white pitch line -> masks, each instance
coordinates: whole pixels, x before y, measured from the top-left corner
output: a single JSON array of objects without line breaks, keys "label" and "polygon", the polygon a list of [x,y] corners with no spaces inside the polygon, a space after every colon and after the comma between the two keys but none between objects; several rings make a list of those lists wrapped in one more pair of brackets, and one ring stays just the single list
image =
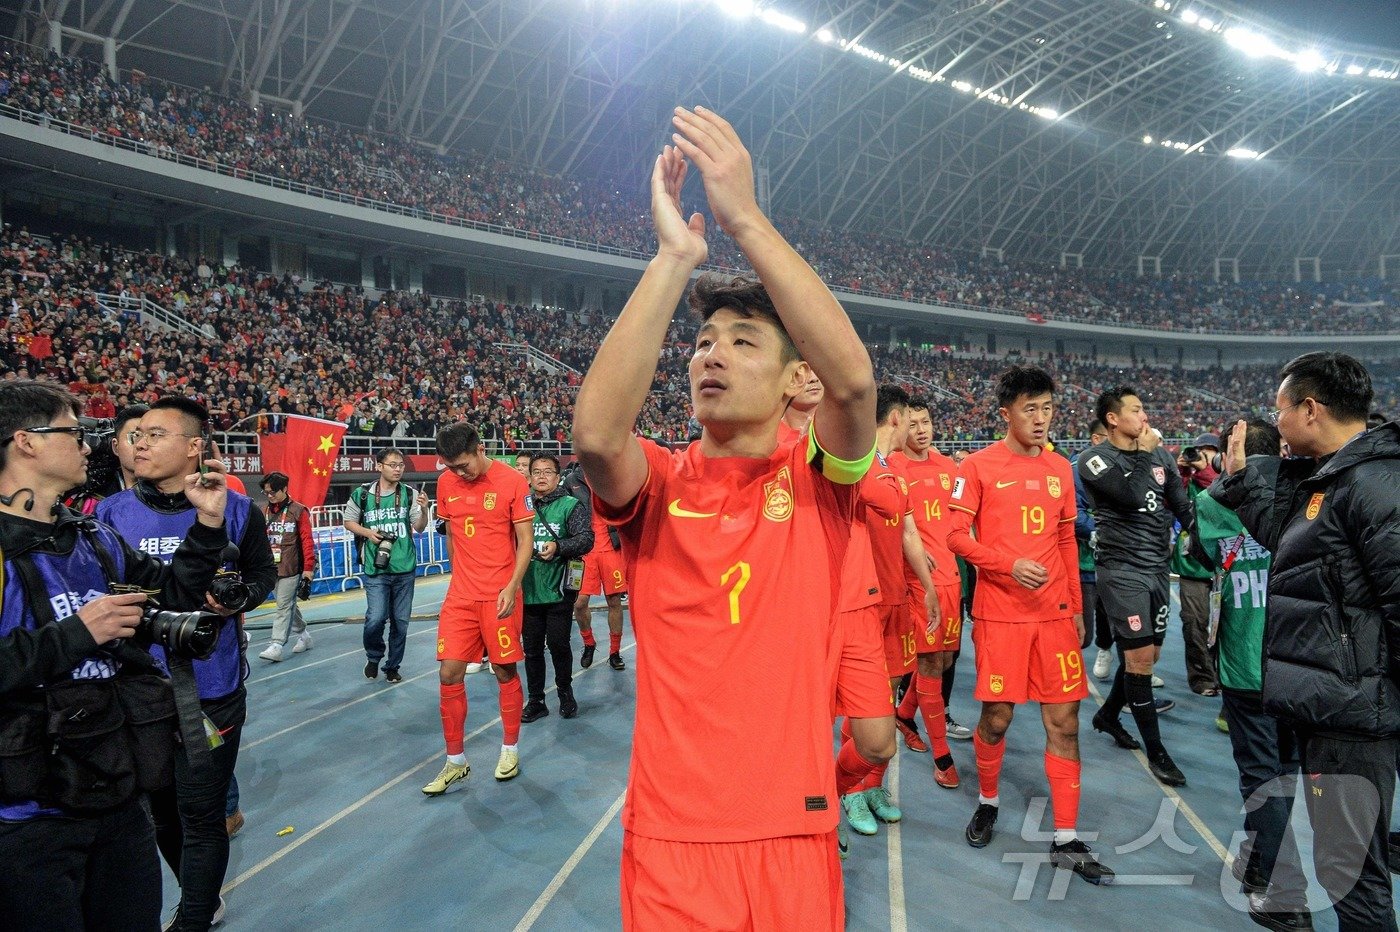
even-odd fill
[{"label": "white pitch line", "polygon": [[[292,674],[333,661],[357,654],[364,655],[363,647],[339,654],[334,655],[309,663],[299,664],[283,670],[263,676],[249,679],[245,685],[251,685],[267,681],[276,678]],[[418,635],[435,631],[435,627],[431,629],[419,627],[420,629],[409,633],[406,637],[410,638]]]},{"label": "white pitch line", "polygon": [[[240,745],[241,750],[248,750],[281,736],[358,704],[367,701],[389,694],[392,689],[381,689],[341,704],[312,717],[277,731],[251,742]],[[437,675],[438,670],[429,670],[404,680],[404,684],[411,683],[431,675]]]},{"label": "white pitch line", "polygon": [[624,802],[626,794],[625,788],[602,817],[597,821],[588,835],[584,838],[565,862],[515,928],[513,932],[524,932],[532,928],[567,879],[619,812]]},{"label": "white pitch line", "polygon": [[[888,877],[890,904],[890,932],[907,932],[907,918],[902,858],[901,823],[896,821],[887,827]],[[889,793],[895,800],[899,800],[899,781],[900,757],[898,750],[886,773]]]},{"label": "white pitch line", "polygon": [[[1166,797],[1173,801],[1179,810],[1207,844],[1226,865],[1232,864],[1234,859],[1226,845],[1222,843],[1195,811],[1191,808],[1174,788],[1164,785],[1152,775],[1148,761],[1144,751],[1137,750],[1129,752],[1138,760],[1141,767],[1147,772],[1152,783],[1157,786]],[[1103,704],[1103,698],[1100,694],[1096,685],[1089,683],[1089,688],[1101,708]]]},{"label": "white pitch line", "polygon": [[[224,885],[220,892],[224,895],[275,863],[403,781],[428,764],[443,757],[444,751],[436,750],[433,754],[355,801],[282,848],[267,857]],[[466,735],[463,742],[469,741],[501,723],[499,715]],[[623,647],[620,652],[626,653],[635,646],[635,642]],[[591,669],[579,672],[576,680],[589,673]],[[544,692],[549,693],[557,689],[552,683]],[[250,747],[276,736],[272,735],[244,748]],[[385,690],[370,695],[365,698],[385,694]]]}]

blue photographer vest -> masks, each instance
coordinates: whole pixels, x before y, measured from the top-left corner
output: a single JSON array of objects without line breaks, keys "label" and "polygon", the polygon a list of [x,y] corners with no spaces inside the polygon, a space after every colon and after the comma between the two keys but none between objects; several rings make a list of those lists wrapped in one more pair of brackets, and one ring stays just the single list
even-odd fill
[{"label": "blue photographer vest", "polygon": [[[157,512],[141,502],[134,490],[125,490],[105,499],[98,505],[97,516],[99,520],[112,526],[133,549],[156,557],[168,565],[197,518],[197,510],[192,506],[173,514]],[[240,687],[242,676],[242,655],[237,626],[227,620],[221,627],[214,652],[207,660],[194,660],[193,667],[200,699],[217,699],[230,695]],[[229,541],[237,545],[243,538],[252,504],[247,496],[229,490],[225,512],[226,528]],[[153,645],[150,653],[166,668],[165,651]]]},{"label": "blue photographer vest", "polygon": [[[60,555],[31,551],[26,557],[38,571],[57,621],[76,614],[86,603],[108,593],[108,581],[88,534],[80,533],[71,554]],[[3,608],[0,612],[0,638],[20,628],[34,630],[38,621],[27,607],[28,599],[12,561],[5,560]],[[84,659],[72,672],[72,679],[103,679],[115,676],[121,662],[100,652]],[[0,801],[0,821],[23,821],[37,816],[60,815],[62,810],[42,807],[35,801]],[[99,526],[95,533],[107,551],[119,575],[126,572],[120,540],[110,527]]]}]

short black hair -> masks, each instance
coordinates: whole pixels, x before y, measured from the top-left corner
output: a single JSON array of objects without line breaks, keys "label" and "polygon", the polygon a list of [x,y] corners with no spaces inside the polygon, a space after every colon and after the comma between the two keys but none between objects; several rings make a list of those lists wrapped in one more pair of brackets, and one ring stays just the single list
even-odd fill
[{"label": "short black hair", "polygon": [[[29,379],[18,379],[11,381],[0,381],[0,442],[12,438],[17,431],[46,426],[66,410],[81,418],[82,407],[78,398],[56,383]],[[0,471],[6,467],[9,442],[0,445]]]},{"label": "short black hair", "polygon": [[383,464],[388,457],[396,454],[406,461],[406,457],[402,450],[394,446],[388,446],[377,451],[374,456],[376,464]]},{"label": "short black hair", "polygon": [[903,387],[890,383],[882,383],[877,387],[876,408],[876,424],[882,424],[892,410],[898,409],[904,410],[908,408],[910,399],[909,393]]},{"label": "short black hair", "polygon": [[150,406],[143,403],[129,405],[121,409],[113,419],[114,431],[120,433],[122,426],[132,420],[138,420],[150,410]]},{"label": "short black hair", "polygon": [[1107,415],[1111,413],[1118,414],[1121,410],[1126,397],[1141,397],[1136,387],[1122,384],[1104,390],[1098,397],[1096,404],[1096,417],[1107,429],[1108,425]]},{"label": "short black hair", "polygon": [[202,404],[190,398],[182,396],[169,395],[159,399],[150,406],[150,411],[167,410],[175,410],[194,422],[199,435],[203,435],[209,429],[209,416],[207,408]]},{"label": "short black hair", "polygon": [[704,324],[719,310],[727,308],[745,318],[761,318],[772,324],[777,330],[781,338],[782,360],[784,364],[800,360],[801,356],[780,317],[765,286],[756,278],[748,276],[727,277],[707,272],[697,279],[688,298],[688,304]]},{"label": "short black hair", "polygon": [[289,486],[289,478],[285,473],[279,472],[273,472],[266,475],[260,483],[260,487],[265,491],[285,491]]},{"label": "short black hair", "polygon": [[464,454],[474,454],[480,446],[480,437],[476,429],[472,425],[465,423],[456,423],[443,428],[436,433],[435,444],[437,455],[444,459],[453,459]]},{"label": "short black hair", "polygon": [[529,466],[532,470],[536,462],[544,461],[552,464],[557,472],[561,470],[560,461],[555,455],[547,453],[538,453],[529,455]]},{"label": "short black hair", "polygon": [[922,410],[927,410],[931,412],[930,404],[927,398],[923,396],[911,396],[907,404],[907,408],[910,412]]},{"label": "short black hair", "polygon": [[1102,419],[1097,417],[1090,424],[1088,428],[1088,435],[1091,436],[1095,433],[1108,435],[1108,431]]},{"label": "short black hair", "polygon": [[1014,366],[999,374],[997,381],[997,401],[999,407],[1008,408],[1021,396],[1034,397],[1046,394],[1054,394],[1056,388],[1052,376],[1044,370],[1034,366]]},{"label": "short black hair", "polygon": [[1246,420],[1245,456],[1258,455],[1278,456],[1280,452],[1280,434],[1276,426],[1261,418],[1252,418]]},{"label": "short black hair", "polygon": [[1373,386],[1368,372],[1358,360],[1346,354],[1334,352],[1313,352],[1296,357],[1285,365],[1280,373],[1280,381],[1288,383],[1287,396],[1292,403],[1298,403],[1309,397],[1329,408],[1336,419],[1344,423],[1365,422],[1374,398]]}]

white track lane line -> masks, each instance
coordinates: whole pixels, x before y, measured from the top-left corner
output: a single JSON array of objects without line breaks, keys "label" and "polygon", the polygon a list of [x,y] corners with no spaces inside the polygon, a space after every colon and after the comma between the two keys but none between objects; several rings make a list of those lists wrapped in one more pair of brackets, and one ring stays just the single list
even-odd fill
[{"label": "white track lane line", "polygon": [[[897,822],[887,826],[888,876],[890,907],[890,932],[907,932],[907,919],[902,857],[901,823]],[[887,771],[886,775],[889,793],[895,800],[899,800],[900,755],[897,748],[896,755]]]},{"label": "white track lane line", "polygon": [[564,863],[521,920],[515,927],[514,932],[524,932],[531,929],[574,870],[619,812],[624,802],[626,794],[624,790]]}]

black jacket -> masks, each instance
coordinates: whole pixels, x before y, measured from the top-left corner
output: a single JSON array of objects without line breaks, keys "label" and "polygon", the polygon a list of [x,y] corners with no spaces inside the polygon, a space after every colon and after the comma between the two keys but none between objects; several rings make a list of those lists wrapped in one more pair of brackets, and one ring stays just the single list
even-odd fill
[{"label": "black jacket", "polygon": [[1334,455],[1321,461],[1252,457],[1244,471],[1218,480],[1209,491],[1216,500],[1235,510],[1252,536],[1273,553],[1264,644],[1263,695],[1265,710],[1313,731],[1361,736],[1400,735],[1400,696],[1396,693],[1400,668],[1400,423],[1390,422],[1352,440]]},{"label": "black jacket", "polygon": [[[66,677],[86,659],[102,652],[76,613],[54,623],[36,627],[16,627],[0,638],[0,695],[37,686]],[[229,542],[224,528],[210,528],[196,522],[168,565],[121,542],[127,582],[158,591],[161,606],[175,610],[191,610],[203,607],[204,596],[219,564],[220,555]],[[0,548],[6,555],[5,575],[8,581],[16,578],[10,557],[28,549],[70,556],[76,548],[89,546],[78,530],[90,519],[64,508],[56,523],[37,522],[6,514],[0,516]],[[17,585],[6,588],[6,597],[20,595]]]}]

